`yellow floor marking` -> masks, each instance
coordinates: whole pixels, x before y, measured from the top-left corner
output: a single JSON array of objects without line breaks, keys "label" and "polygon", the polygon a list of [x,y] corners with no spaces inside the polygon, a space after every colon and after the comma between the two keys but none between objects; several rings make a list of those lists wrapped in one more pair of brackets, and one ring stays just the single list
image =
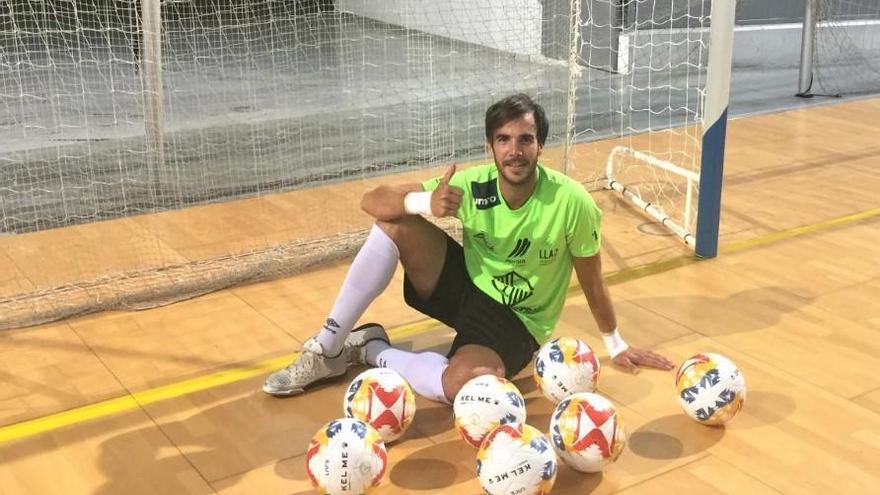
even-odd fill
[{"label": "yellow floor marking", "polygon": [[[15,440],[137,408],[144,405],[174,398],[272,372],[289,364],[298,353],[293,353],[248,366],[234,368],[155,388],[45,416],[0,427],[0,443]],[[763,246],[784,240],[846,225],[880,215],[880,207],[818,223],[794,228],[722,246],[720,252],[727,254]],[[653,275],[698,262],[699,259],[688,255],[639,267],[625,269],[609,274],[606,278],[609,286]],[[432,318],[389,329],[389,336],[395,341],[432,330],[442,324]],[[570,295],[579,290],[576,284],[569,288]]]}]

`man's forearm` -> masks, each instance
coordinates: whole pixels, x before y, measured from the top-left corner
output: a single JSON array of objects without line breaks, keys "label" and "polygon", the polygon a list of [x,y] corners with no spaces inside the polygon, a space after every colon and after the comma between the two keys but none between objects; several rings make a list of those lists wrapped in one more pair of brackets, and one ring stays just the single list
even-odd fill
[{"label": "man's forearm", "polygon": [[599,329],[603,333],[609,333],[617,328],[617,323],[616,316],[608,288],[604,281],[600,280],[583,289],[593,316]]},{"label": "man's forearm", "polygon": [[607,334],[617,329],[617,322],[610,294],[602,273],[601,257],[597,254],[591,257],[574,258],[573,262],[577,277],[597,325],[601,332]]},{"label": "man's forearm", "polygon": [[602,340],[610,357],[614,358],[629,347],[622,337],[618,330],[616,317],[608,288],[603,279],[599,278],[590,288],[584,290],[586,296],[592,313],[597,325],[601,332]]},{"label": "man's forearm", "polygon": [[408,193],[422,191],[421,185],[417,184],[406,184],[408,185],[394,187],[383,185],[369,191],[363,196],[361,204],[362,210],[376,219],[382,221],[392,221],[400,218],[407,214],[404,204],[404,199]]}]

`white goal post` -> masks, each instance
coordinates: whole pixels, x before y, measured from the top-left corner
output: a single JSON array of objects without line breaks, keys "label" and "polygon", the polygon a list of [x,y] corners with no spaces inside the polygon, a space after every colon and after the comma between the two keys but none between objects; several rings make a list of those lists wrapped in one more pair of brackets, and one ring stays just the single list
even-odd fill
[{"label": "white goal post", "polygon": [[880,92],[880,2],[873,0],[804,0],[803,21],[801,31],[801,47],[797,96],[802,97],[870,94]]},{"label": "white goal post", "polygon": [[[701,37],[697,43],[708,46],[705,87],[700,89],[700,107],[694,126],[700,134],[700,152],[696,170],[678,165],[673,162],[628,146],[615,146],[606,161],[607,187],[618,192],[678,236],[701,257],[717,256],[723,174],[723,164],[733,47],[733,38],[736,0],[712,0],[707,43]],[[669,176],[679,177],[683,182],[683,201],[678,203],[678,211],[672,211],[655,199],[643,196],[638,186],[628,185],[617,177],[618,163],[625,157],[660,171]],[[631,41],[640,38],[629,33],[622,33],[618,58],[618,70],[625,75],[632,72],[630,57]],[[648,36],[668,38],[670,44],[688,45],[696,42],[689,35],[696,30],[674,29]],[[672,65],[674,56],[670,54],[664,63]],[[650,67],[655,57],[652,53],[648,63]],[[705,27],[696,28],[705,32]]]}]

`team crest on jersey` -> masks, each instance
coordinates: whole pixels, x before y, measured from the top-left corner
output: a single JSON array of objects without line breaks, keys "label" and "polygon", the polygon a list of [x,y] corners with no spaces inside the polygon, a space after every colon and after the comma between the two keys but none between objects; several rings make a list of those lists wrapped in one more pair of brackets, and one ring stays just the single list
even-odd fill
[{"label": "team crest on jersey", "polygon": [[489,209],[498,205],[501,203],[497,187],[497,179],[494,179],[483,183],[475,182],[471,182],[471,188],[476,208],[479,210]]},{"label": "team crest on jersey", "polygon": [[526,278],[514,271],[500,276],[494,277],[493,286],[502,295],[502,303],[511,307],[517,305],[531,296],[534,292],[534,288]]},{"label": "team crest on jersey", "polygon": [[481,231],[478,233],[473,235],[473,239],[483,245],[486,249],[490,251],[494,251],[495,246],[490,241],[487,232]]}]

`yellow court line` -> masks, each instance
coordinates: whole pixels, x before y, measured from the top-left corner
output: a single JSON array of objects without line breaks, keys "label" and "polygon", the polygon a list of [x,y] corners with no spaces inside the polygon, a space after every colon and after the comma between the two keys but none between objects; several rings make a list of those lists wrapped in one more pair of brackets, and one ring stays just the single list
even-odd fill
[{"label": "yellow court line", "polygon": [[388,330],[389,336],[393,342],[411,336],[427,332],[443,325],[443,324],[433,319],[428,318],[428,319],[418,321]]},{"label": "yellow court line", "polygon": [[44,432],[106,416],[139,407],[132,396],[128,395],[81,407],[13,424],[0,428],[0,443],[36,435]]},{"label": "yellow court line", "polygon": [[261,362],[251,366],[239,367],[134,393],[128,395],[9,425],[0,428],[0,443],[30,436],[63,427],[91,420],[137,408],[149,404],[177,397],[231,383],[255,376],[265,374],[283,367],[289,363],[299,353],[295,353]]},{"label": "yellow court line", "polygon": [[767,245],[772,243],[791,238],[831,229],[838,226],[845,225],[870,218],[880,215],[880,208],[874,208],[850,215],[839,217],[826,221],[814,224],[811,224],[761,236],[751,239],[735,242],[721,248],[721,253],[725,254]]},{"label": "yellow court line", "polygon": [[[247,366],[234,368],[155,388],[133,393],[120,397],[0,427],[0,443],[24,438],[133,409],[149,404],[178,397],[269,373],[288,364],[298,353],[293,353]],[[783,240],[830,229],[880,215],[880,207],[818,223],[799,227],[746,240],[732,243],[722,248],[721,253],[731,253],[763,246]],[[607,284],[612,285],[653,275],[698,262],[698,258],[689,255],[643,266],[621,270],[606,276]],[[389,329],[389,336],[395,341],[429,331],[443,325],[432,319],[427,319]],[[569,290],[577,290],[576,283]]]}]

